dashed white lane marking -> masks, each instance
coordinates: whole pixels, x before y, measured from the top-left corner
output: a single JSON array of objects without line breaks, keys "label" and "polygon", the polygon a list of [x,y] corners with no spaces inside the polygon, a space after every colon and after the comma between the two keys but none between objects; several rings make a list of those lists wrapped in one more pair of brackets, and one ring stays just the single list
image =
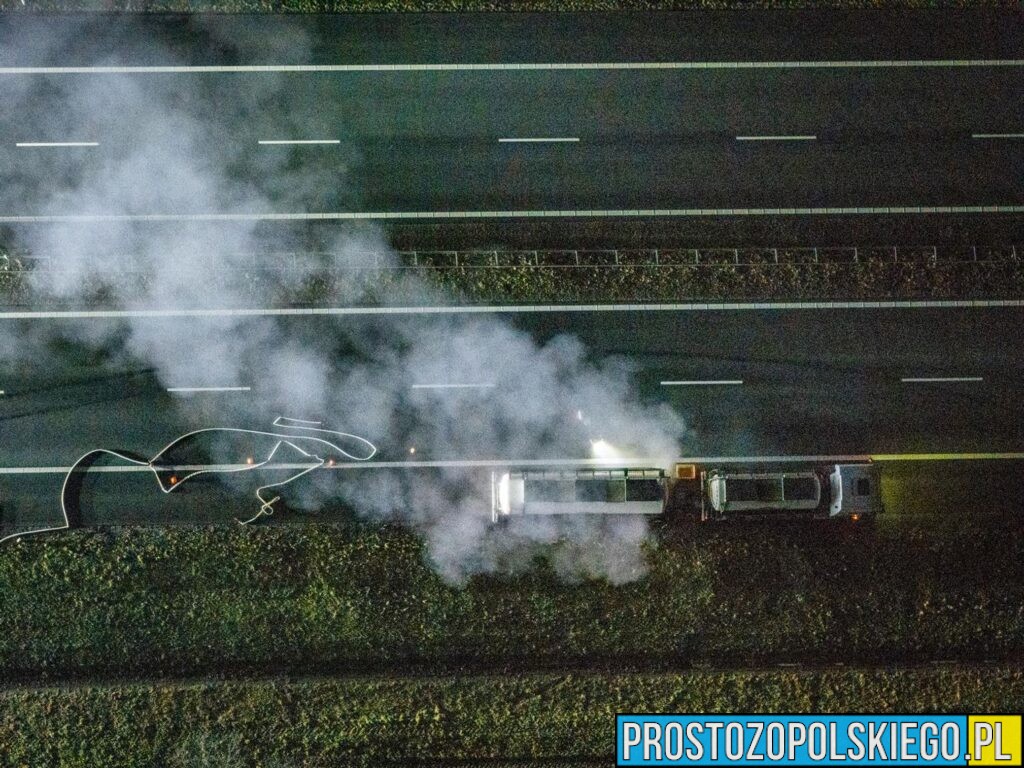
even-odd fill
[{"label": "dashed white lane marking", "polygon": [[17,142],[15,147],[24,148],[53,148],[76,147],[99,147],[99,142]]},{"label": "dashed white lane marking", "polygon": [[400,64],[299,64],[243,65],[194,65],[19,67],[1,67],[0,75],[125,74],[250,73],[356,72],[405,72],[583,70],[721,70],[750,69],[873,69],[912,68],[1024,67],[1024,59],[918,59],[909,60],[727,61],[641,62],[548,62],[526,63],[422,63]]},{"label": "dashed white lane marking", "polygon": [[704,386],[727,385],[743,385],[743,380],[694,380],[690,381],[676,380],[667,380],[659,382],[661,386]]},{"label": "dashed white lane marking", "polygon": [[81,310],[16,310],[0,311],[0,320],[26,320],[166,318],[297,316],[334,316],[504,314],[633,312],[808,311],[812,310],[939,309],[1024,308],[1024,299],[996,299],[990,300],[878,301],[850,302],[779,302],[647,304],[566,304],[544,305],[473,305],[451,306],[226,308],[191,309]]},{"label": "dashed white lane marking", "polygon": [[196,393],[219,392],[246,392],[251,391],[251,387],[245,386],[231,386],[229,387],[177,387],[167,388],[166,392],[173,393]]},{"label": "dashed white lane marking", "polygon": [[397,211],[335,212],[255,212],[209,213],[93,214],[22,215],[16,214],[0,214],[0,223],[92,223],[138,221],[148,222],[231,221],[340,221],[431,219],[506,219],[557,218],[656,218],[754,216],[787,216],[800,215],[823,216],[874,215],[1024,213],[1024,205],[928,206],[909,206],[781,208],[702,208],[680,209],[595,209],[480,211]]},{"label": "dashed white lane marking", "polygon": [[499,138],[498,143],[577,143],[581,140],[577,137],[533,137],[531,138]]},{"label": "dashed white lane marking", "polygon": [[977,139],[1024,139],[1024,133],[981,133],[977,134],[972,134],[972,138]]},{"label": "dashed white lane marking", "polygon": [[308,140],[259,140],[257,144],[266,146],[273,145],[339,145],[341,140],[333,139],[316,139]]},{"label": "dashed white lane marking", "polygon": [[981,376],[965,376],[963,377],[905,377],[901,378],[901,382],[906,383],[939,383],[962,382],[980,382],[984,380]]},{"label": "dashed white lane marking", "polygon": [[736,141],[810,141],[818,139],[816,135],[750,135],[748,136],[737,136]]},{"label": "dashed white lane marking", "polygon": [[434,389],[487,389],[494,388],[496,385],[492,383],[439,383],[437,384],[412,384],[411,389],[427,390]]}]

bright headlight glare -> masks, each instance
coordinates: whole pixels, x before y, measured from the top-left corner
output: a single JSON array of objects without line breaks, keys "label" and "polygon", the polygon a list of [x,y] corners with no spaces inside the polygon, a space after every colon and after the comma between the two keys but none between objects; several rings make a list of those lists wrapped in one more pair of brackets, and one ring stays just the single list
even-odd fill
[{"label": "bright headlight glare", "polygon": [[617,449],[604,439],[591,440],[592,452],[595,458],[602,459],[611,459],[616,458],[620,455]]}]

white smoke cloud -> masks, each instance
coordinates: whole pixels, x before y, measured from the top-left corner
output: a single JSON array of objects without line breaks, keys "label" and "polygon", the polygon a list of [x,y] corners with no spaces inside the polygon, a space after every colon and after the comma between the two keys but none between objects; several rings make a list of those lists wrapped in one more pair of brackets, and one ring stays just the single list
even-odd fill
[{"label": "white smoke cloud", "polygon": [[[63,325],[60,332],[84,344],[108,349],[113,358],[153,368],[165,386],[253,386],[252,397],[233,400],[230,413],[200,411],[191,417],[198,427],[233,422],[262,427],[275,413],[311,419],[391,445],[396,452],[415,445],[418,458],[583,458],[591,438],[599,437],[638,455],[668,460],[678,454],[684,424],[670,408],[639,403],[625,361],[593,361],[579,339],[564,334],[542,344],[500,317],[407,316],[402,318],[211,318],[126,320],[115,325],[93,321]],[[318,185],[345,186],[347,180],[325,175],[286,152],[259,154],[253,146],[240,147],[229,126],[248,121],[270,126],[284,82],[275,77],[241,82],[230,105],[220,100],[222,90],[194,91],[180,78],[109,75],[99,78],[6,78],[0,81],[5,136],[103,140],[102,152],[17,153],[6,145],[0,162],[18,170],[0,193],[4,211],[44,214],[123,214],[303,210]],[[270,284],[255,279],[251,254],[297,247],[290,238],[254,224],[160,225],[114,222],[97,225],[35,225],[18,230],[19,242],[55,267],[34,273],[34,290],[50,302],[80,304],[98,299],[126,308],[246,306],[292,290],[322,267],[322,257],[302,254]],[[643,573],[641,549],[647,530],[644,520],[523,520],[498,531],[489,524],[490,496],[486,472],[448,469],[434,472],[386,473],[369,470],[316,473],[294,491],[296,502],[312,508],[341,498],[364,517],[405,522],[424,534],[432,563],[454,582],[477,572],[522,567],[542,547],[565,578],[600,576],[619,583]],[[366,251],[389,251],[381,233],[362,227],[339,231],[327,248],[341,263],[364,263]],[[351,296],[360,301],[386,300],[391,292],[428,304],[440,299],[436,289],[405,276],[398,285],[372,286]],[[455,380],[494,386],[484,389],[421,391],[411,385]],[[342,197],[358,199],[358,190],[344,190]],[[17,348],[40,341],[24,337]]]}]

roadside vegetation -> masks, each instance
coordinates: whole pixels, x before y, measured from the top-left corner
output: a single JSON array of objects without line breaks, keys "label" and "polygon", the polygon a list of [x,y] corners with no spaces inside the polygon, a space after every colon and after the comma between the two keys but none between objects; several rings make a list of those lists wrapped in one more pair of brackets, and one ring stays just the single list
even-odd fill
[{"label": "roadside vegetation", "polygon": [[1018,263],[958,264],[900,264],[884,261],[868,261],[856,264],[706,265],[650,267],[636,266],[573,268],[517,267],[505,269],[439,269],[428,276],[465,302],[482,303],[565,302],[649,302],[691,300],[759,300],[958,299],[1018,297],[1024,295],[1024,272]]},{"label": "roadside vegetation", "polygon": [[150,0],[140,3],[124,0],[25,0],[1,0],[0,10],[167,12],[263,13],[415,12],[504,11],[615,11],[776,8],[783,9],[814,8],[930,8],[1011,7],[1017,4],[1012,0],[510,0],[504,3],[493,0]]},{"label": "roadside vegetation", "polygon": [[[891,248],[861,248],[853,258],[854,248],[708,249],[553,250],[465,251],[418,251],[414,259],[407,251],[385,268],[323,268],[291,274],[273,262],[208,278],[232,280],[232,294],[242,294],[261,306],[322,305],[438,303],[521,303],[734,301],[999,299],[1024,297],[1024,273],[1018,248],[1007,246],[982,249],[901,248],[897,257]],[[29,307],[50,301],[32,292],[30,257],[0,254],[0,305]],[[113,296],[128,296],[147,289],[144,273],[97,274],[93,285],[82,284],[77,301],[93,307],[110,305]]]},{"label": "roadside vegetation", "polygon": [[1024,698],[1024,671],[1014,665],[979,668],[881,670],[859,669],[804,671],[695,671],[682,674],[546,674],[515,676],[406,677],[170,683],[13,689],[0,692],[0,762],[4,765],[49,765],[130,768],[213,766],[217,768],[433,764],[437,761],[485,760],[489,766],[511,757],[557,765],[559,759],[576,766],[590,758],[610,765],[614,751],[614,715],[618,712],[670,711],[681,712],[981,712],[1017,711]]},{"label": "roadside vegetation", "polygon": [[427,565],[421,540],[402,530],[322,525],[298,528],[282,525],[240,530],[183,528],[80,531],[0,547],[0,669],[11,679],[176,674],[352,671],[456,665],[469,669],[587,668],[605,663],[651,669],[703,664],[741,664],[1013,659],[1024,651],[1024,542],[1020,522],[984,519],[937,527],[925,519],[880,521],[877,527],[699,529],[687,534],[666,530],[649,545],[647,576],[619,587],[600,580],[566,583],[554,571],[559,547],[548,547],[524,573],[473,577],[466,585],[448,585]]}]

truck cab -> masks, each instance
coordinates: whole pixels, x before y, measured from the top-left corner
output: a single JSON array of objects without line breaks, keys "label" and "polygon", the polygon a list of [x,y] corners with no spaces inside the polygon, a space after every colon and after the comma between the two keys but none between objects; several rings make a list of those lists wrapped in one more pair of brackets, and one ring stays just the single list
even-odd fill
[{"label": "truck cab", "polygon": [[874,465],[867,463],[859,464],[835,464],[829,478],[830,494],[829,517],[849,517],[855,520],[865,517],[871,517],[883,511],[877,470]]}]

